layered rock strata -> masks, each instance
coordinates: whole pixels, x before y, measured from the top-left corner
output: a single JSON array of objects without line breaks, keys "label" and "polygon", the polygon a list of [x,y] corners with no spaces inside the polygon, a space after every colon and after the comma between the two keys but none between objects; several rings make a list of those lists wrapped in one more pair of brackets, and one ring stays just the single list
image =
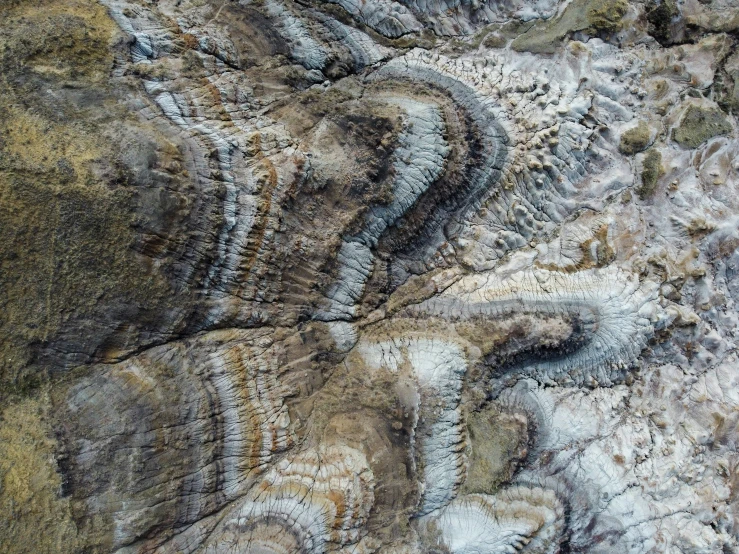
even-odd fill
[{"label": "layered rock strata", "polygon": [[739,552],[736,345],[739,286],[737,63],[739,8],[730,1],[629,3],[621,0],[510,2],[393,1],[12,0],[0,7],[0,247],[4,342],[0,378],[0,507],[9,523],[0,532],[2,552],[230,553],[384,553]]}]

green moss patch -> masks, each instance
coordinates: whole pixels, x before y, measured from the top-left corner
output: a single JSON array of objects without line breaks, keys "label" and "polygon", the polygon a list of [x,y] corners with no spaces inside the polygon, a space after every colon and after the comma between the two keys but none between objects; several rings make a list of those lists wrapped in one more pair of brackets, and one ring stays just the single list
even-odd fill
[{"label": "green moss patch", "polygon": [[619,146],[620,152],[627,155],[633,155],[644,150],[648,146],[650,139],[650,131],[648,125],[641,120],[637,126],[626,131],[622,134]]},{"label": "green moss patch", "polygon": [[681,145],[688,148],[696,148],[702,143],[713,137],[728,134],[732,129],[731,125],[723,112],[717,109],[708,109],[695,106],[690,106],[683,116],[678,127],[674,129],[672,138]]},{"label": "green moss patch", "polygon": [[655,149],[651,149],[645,154],[641,177],[642,182],[640,187],[636,191],[640,199],[644,200],[654,195],[659,178],[663,176],[664,172],[662,166],[662,157],[660,152]]},{"label": "green moss patch", "polygon": [[660,0],[658,1],[652,1],[647,7],[647,20],[649,23],[649,32],[657,41],[664,45],[672,43],[672,22],[680,13],[677,7],[675,0]]}]

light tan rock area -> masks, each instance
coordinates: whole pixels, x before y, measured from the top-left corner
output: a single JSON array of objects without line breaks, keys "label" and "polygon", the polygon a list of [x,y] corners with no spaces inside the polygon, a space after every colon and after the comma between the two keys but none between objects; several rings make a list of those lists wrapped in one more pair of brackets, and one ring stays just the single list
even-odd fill
[{"label": "light tan rock area", "polygon": [[739,1],[718,0],[0,0],[0,554],[739,554],[739,145]]}]

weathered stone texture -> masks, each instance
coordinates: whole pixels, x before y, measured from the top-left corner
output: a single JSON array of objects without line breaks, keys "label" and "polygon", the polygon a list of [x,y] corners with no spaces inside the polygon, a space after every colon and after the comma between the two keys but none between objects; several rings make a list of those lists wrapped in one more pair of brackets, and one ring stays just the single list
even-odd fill
[{"label": "weathered stone texture", "polygon": [[7,0],[0,5],[0,516],[0,551],[11,553],[225,554],[328,553],[711,553],[739,551],[737,334],[739,330],[739,178],[737,22],[739,8],[733,0],[631,2],[612,0],[454,2],[446,0]]}]

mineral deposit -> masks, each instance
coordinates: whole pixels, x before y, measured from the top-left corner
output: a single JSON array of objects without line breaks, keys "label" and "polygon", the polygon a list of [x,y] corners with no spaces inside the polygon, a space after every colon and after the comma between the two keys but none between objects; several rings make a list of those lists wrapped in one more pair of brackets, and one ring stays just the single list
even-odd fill
[{"label": "mineral deposit", "polygon": [[476,554],[547,553],[706,554],[739,553],[739,217],[739,2],[735,0],[1,0],[0,22],[0,552],[11,554]]}]

